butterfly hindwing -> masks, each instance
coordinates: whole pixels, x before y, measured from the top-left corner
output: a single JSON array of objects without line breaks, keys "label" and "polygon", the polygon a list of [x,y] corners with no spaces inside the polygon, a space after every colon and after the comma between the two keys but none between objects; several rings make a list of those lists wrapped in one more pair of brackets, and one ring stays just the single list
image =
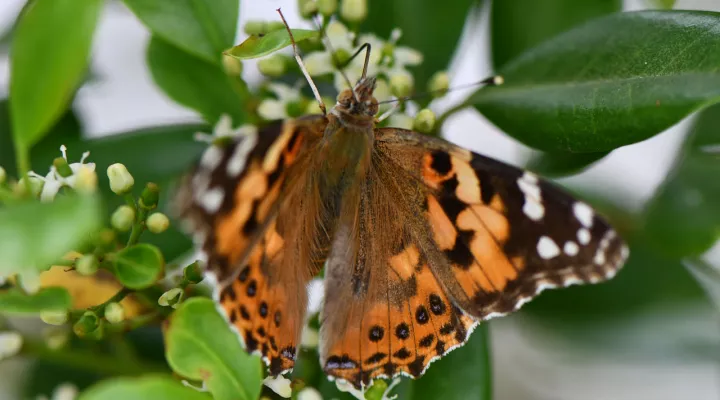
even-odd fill
[{"label": "butterfly hindwing", "polygon": [[441,140],[398,129],[376,129],[376,152],[391,165],[399,169],[408,180],[425,189],[426,202],[422,211],[426,216],[435,245],[445,256],[450,267],[441,262],[430,264],[457,304],[470,315],[483,319],[512,312],[546,288],[565,286],[576,283],[595,283],[612,277],[628,255],[627,247],[607,223],[583,202],[574,199],[563,191],[533,174],[471,152]]},{"label": "butterfly hindwing", "polygon": [[[293,367],[306,310],[307,298],[306,285],[313,275],[313,268],[295,257],[301,244],[298,238],[304,223],[318,218],[303,200],[302,192],[310,175],[305,173],[310,154],[322,133],[322,125],[317,125],[317,118],[309,118],[270,125],[256,134],[249,133],[236,138],[232,143],[211,145],[206,151],[197,167],[186,180],[178,195],[180,214],[188,222],[208,260],[208,276],[219,284],[215,296],[221,311],[236,330],[248,351],[261,353],[274,376]],[[304,209],[306,218],[299,218]]]}]

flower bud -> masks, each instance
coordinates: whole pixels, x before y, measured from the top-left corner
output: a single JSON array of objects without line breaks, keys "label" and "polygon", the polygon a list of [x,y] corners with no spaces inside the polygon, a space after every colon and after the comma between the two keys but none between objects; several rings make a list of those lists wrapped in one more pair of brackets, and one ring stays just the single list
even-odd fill
[{"label": "flower bud", "polygon": [[317,8],[318,12],[324,16],[329,17],[334,14],[337,10],[338,6],[338,0],[317,0]]},{"label": "flower bud", "polygon": [[0,184],[4,183],[6,181],[7,175],[6,170],[2,167],[0,165]]},{"label": "flower bud", "polygon": [[439,71],[434,74],[431,78],[428,83],[428,90],[432,93],[433,97],[439,97],[445,94],[449,87],[450,81],[448,73],[444,71]]},{"label": "flower bud", "polygon": [[265,25],[266,25],[264,21],[254,20],[250,20],[245,23],[243,28],[245,33],[249,35],[260,35],[265,33]]},{"label": "flower bud", "polygon": [[85,254],[76,260],[75,264],[75,268],[78,273],[85,276],[89,276],[94,274],[98,271],[99,267],[99,262],[96,256],[92,254]]},{"label": "flower bud", "polygon": [[0,360],[6,359],[15,355],[21,350],[23,343],[23,338],[18,332],[10,331],[5,332],[0,332]]},{"label": "flower bud", "polygon": [[321,393],[316,389],[312,387],[304,387],[297,395],[297,400],[321,400],[323,399]]},{"label": "flower bud", "polygon": [[165,307],[170,306],[174,308],[181,302],[184,295],[183,289],[178,288],[174,288],[169,290],[162,294],[158,300],[158,304]]},{"label": "flower bud", "polygon": [[140,196],[139,205],[144,208],[149,210],[153,209],[157,206],[159,199],[159,190],[158,185],[152,182],[147,183]]},{"label": "flower bud", "polygon": [[[304,111],[305,115],[319,114],[323,113],[318,102],[313,99],[313,100],[309,101]],[[324,104],[327,105],[331,105],[335,103],[334,99],[328,98],[322,98]]]},{"label": "flower bud", "polygon": [[80,166],[75,175],[76,177],[74,188],[78,193],[85,194],[91,194],[95,192],[97,188],[98,177],[94,169],[84,165]]},{"label": "flower bud", "polygon": [[406,129],[412,129],[414,121],[413,118],[403,113],[396,113],[391,115],[388,119],[388,126],[397,128]]},{"label": "flower bud", "polygon": [[28,294],[34,294],[38,292],[40,288],[41,283],[40,279],[40,275],[38,271],[33,269],[30,269],[23,272],[18,275],[19,279],[19,284],[22,289]]},{"label": "flower bud", "polygon": [[123,232],[125,232],[131,229],[134,222],[135,216],[135,212],[130,206],[126,205],[122,205],[115,210],[111,217],[111,226],[117,230]]},{"label": "flower bud", "polygon": [[300,13],[301,17],[307,19],[313,16],[318,10],[318,3],[314,0],[298,0],[298,9]]},{"label": "flower bud", "polygon": [[269,56],[261,59],[257,63],[258,70],[264,75],[268,77],[277,77],[281,76],[286,72],[287,68],[287,63],[286,59],[283,55],[279,54],[273,54]]},{"label": "flower bud", "polygon": [[340,9],[340,16],[345,20],[349,22],[358,23],[363,21],[367,16],[368,11],[367,4],[367,0],[343,0]]},{"label": "flower bud", "polygon": [[117,163],[108,167],[107,173],[110,183],[111,190],[115,193],[119,195],[125,194],[131,190],[134,184],[134,179],[123,164]]},{"label": "flower bud", "polygon": [[116,324],[121,322],[125,319],[125,315],[123,306],[120,303],[115,302],[108,304],[105,308],[104,316],[107,321],[113,324]]},{"label": "flower bud", "polygon": [[169,227],[170,223],[168,217],[162,213],[157,212],[152,214],[147,218],[146,225],[149,231],[153,233],[158,234],[164,232]]},{"label": "flower bud", "polygon": [[103,229],[99,231],[96,238],[95,237],[96,245],[102,250],[111,250],[114,244],[117,236],[115,232],[111,229],[107,228],[103,228]]},{"label": "flower bud", "polygon": [[185,280],[192,284],[196,284],[202,281],[204,278],[198,261],[196,261],[186,267],[183,271],[183,276]]},{"label": "flower bud", "polygon": [[410,95],[413,89],[413,77],[408,73],[394,73],[390,78],[390,87],[391,93],[395,96],[399,98],[406,97]]},{"label": "flower bud", "polygon": [[62,328],[51,328],[44,333],[44,340],[47,347],[52,350],[58,350],[64,347],[68,343],[69,339],[69,330]]},{"label": "flower bud", "polygon": [[57,326],[62,325],[66,323],[68,319],[68,315],[66,311],[62,310],[48,310],[40,312],[40,319],[47,324]]},{"label": "flower bud", "polygon": [[241,61],[231,56],[223,54],[222,63],[223,61],[223,67],[227,75],[233,77],[240,77],[242,73],[243,69],[243,65]]},{"label": "flower bud", "polygon": [[73,326],[73,330],[77,336],[82,337],[90,337],[95,336],[96,332],[101,329],[101,322],[97,314],[91,311],[86,311],[80,318]]},{"label": "flower bud", "polygon": [[287,377],[286,379],[283,375],[279,375],[275,377],[269,376],[264,379],[263,384],[270,389],[280,396],[286,398],[290,398],[292,393],[291,382]]},{"label": "flower bud", "polygon": [[76,400],[78,396],[78,388],[74,385],[70,383],[64,383],[53,389],[52,400]]},{"label": "flower bud", "polygon": [[66,159],[62,157],[58,157],[53,160],[53,166],[55,167],[58,174],[59,175],[66,178],[72,176],[73,172],[68,163]]},{"label": "flower bud", "polygon": [[435,125],[436,120],[436,116],[431,110],[427,109],[422,109],[415,117],[413,125],[413,129],[421,133],[425,133],[426,134],[432,132]]},{"label": "flower bud", "polygon": [[278,21],[272,20],[274,21],[270,21],[265,24],[265,33],[268,33],[273,32],[279,30],[285,30],[286,28],[283,22],[282,21]]},{"label": "flower bud", "polygon": [[23,195],[27,195],[28,182],[30,189],[30,194],[34,197],[38,197],[42,191],[45,182],[41,178],[34,176],[30,176],[21,178],[17,183],[15,188],[15,192]]}]

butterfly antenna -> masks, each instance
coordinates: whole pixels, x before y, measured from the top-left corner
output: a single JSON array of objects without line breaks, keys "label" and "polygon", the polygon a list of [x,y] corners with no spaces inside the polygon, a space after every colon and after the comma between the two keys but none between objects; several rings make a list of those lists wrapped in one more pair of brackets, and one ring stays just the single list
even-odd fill
[{"label": "butterfly antenna", "polygon": [[291,30],[280,8],[276,10],[278,12],[285,26],[290,38],[295,58],[302,72],[310,86],[315,98],[318,102],[319,106],[323,113],[323,115],[327,115],[326,107],[314,82],[308,72],[300,56]]},{"label": "butterfly antenna", "polygon": [[[336,52],[324,30],[320,25],[316,19],[312,20],[315,24],[317,29],[321,30],[321,36],[324,41],[325,45],[330,52],[332,58],[335,65],[339,65]],[[355,100],[359,102],[359,100],[354,90],[354,86],[348,77],[343,70],[344,66],[338,68],[341,75],[346,82],[352,93]]]},{"label": "butterfly antenna", "polygon": [[499,75],[495,75],[478,82],[461,85],[452,88],[429,91],[418,94],[411,96],[407,96],[399,98],[388,100],[378,102],[378,104],[385,104],[390,103],[401,102],[418,98],[439,93],[447,93],[447,92],[465,89],[472,88],[479,86],[496,86],[504,84],[504,78]]}]

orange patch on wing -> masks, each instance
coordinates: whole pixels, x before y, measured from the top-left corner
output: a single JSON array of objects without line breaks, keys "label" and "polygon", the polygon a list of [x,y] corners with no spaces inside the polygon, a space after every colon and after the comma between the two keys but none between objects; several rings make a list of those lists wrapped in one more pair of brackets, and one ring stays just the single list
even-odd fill
[{"label": "orange patch on wing", "polygon": [[420,256],[418,249],[414,244],[407,247],[400,253],[390,258],[389,264],[402,280],[410,279],[414,273],[416,264],[418,264]]},{"label": "orange patch on wing", "polygon": [[467,204],[475,204],[481,202],[481,198],[480,183],[474,171],[469,164],[456,158],[451,158],[451,160],[457,181],[458,181],[458,185],[455,191],[455,194],[458,199]]},{"label": "orange patch on wing", "polygon": [[429,196],[427,200],[428,208],[427,214],[434,236],[435,241],[441,250],[453,249],[457,238],[457,231],[448,217],[434,196]]},{"label": "orange patch on wing", "polygon": [[423,155],[422,168],[422,174],[424,182],[429,186],[434,189],[438,189],[441,183],[445,181],[454,172],[450,171],[447,175],[442,175],[437,172],[432,166],[433,160],[433,155],[430,153],[426,153]]}]

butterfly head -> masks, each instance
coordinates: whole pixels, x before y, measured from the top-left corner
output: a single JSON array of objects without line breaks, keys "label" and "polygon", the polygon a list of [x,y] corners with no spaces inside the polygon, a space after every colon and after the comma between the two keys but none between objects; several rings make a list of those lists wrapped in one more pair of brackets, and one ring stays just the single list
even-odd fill
[{"label": "butterfly head", "polygon": [[332,108],[332,113],[342,120],[363,121],[370,123],[374,123],[374,117],[378,111],[378,102],[373,96],[376,81],[374,77],[365,77],[360,79],[353,89],[348,89],[344,90],[338,95],[336,105]]}]

